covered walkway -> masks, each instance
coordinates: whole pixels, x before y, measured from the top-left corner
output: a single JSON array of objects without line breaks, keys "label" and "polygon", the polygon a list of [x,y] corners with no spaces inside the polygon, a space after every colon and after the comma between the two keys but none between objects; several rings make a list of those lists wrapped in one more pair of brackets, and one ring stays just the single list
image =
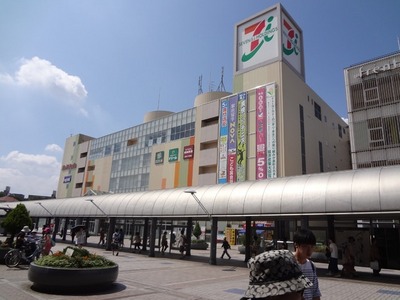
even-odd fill
[{"label": "covered walkway", "polygon": [[[112,242],[110,237],[121,219],[132,219],[134,224],[141,228],[145,240],[149,239],[149,255],[154,256],[157,240],[160,236],[163,224],[167,224],[171,234],[174,228],[186,227],[186,236],[192,236],[193,221],[210,221],[212,225],[211,230],[211,238],[210,263],[215,265],[218,221],[240,221],[246,224],[246,234],[245,243],[246,247],[245,260],[250,257],[250,246],[253,228],[256,221],[272,221],[274,225],[274,239],[289,238],[298,227],[305,227],[326,232],[325,238],[334,238],[338,244],[338,239],[345,239],[345,234],[354,234],[364,246],[368,246],[370,234],[376,236],[385,255],[385,267],[400,269],[400,245],[399,230],[400,208],[400,166],[376,168],[324,173],[236,183],[182,188],[122,194],[110,194],[95,196],[24,202],[32,218],[52,219],[55,227],[54,234],[60,230],[60,219],[67,225],[69,219],[88,224],[90,219],[101,220],[103,225],[108,228],[108,243]],[[361,254],[360,263],[365,263],[366,252]],[[9,203],[10,208],[14,207],[18,203]],[[190,246],[186,253],[190,256]]]}]

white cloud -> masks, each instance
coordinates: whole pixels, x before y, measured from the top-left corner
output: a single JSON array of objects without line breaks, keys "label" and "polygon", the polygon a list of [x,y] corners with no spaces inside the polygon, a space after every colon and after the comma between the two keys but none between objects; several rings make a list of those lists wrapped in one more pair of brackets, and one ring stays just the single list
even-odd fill
[{"label": "white cloud", "polygon": [[45,149],[46,151],[51,152],[62,152],[63,150],[59,145],[55,144],[50,144],[46,146]]},{"label": "white cloud", "polygon": [[348,119],[349,118],[346,118],[342,117],[342,120],[347,124],[349,124]]},{"label": "white cloud", "polygon": [[21,153],[17,151],[13,151],[5,156],[0,156],[0,182],[4,184],[4,188],[0,186],[0,190],[4,190],[6,185],[11,187],[11,193],[15,193],[24,194],[26,198],[29,194],[50,196],[57,188],[61,165],[54,156],[29,154]]},{"label": "white cloud", "polygon": [[60,69],[47,60],[36,57],[29,59],[22,59],[20,67],[14,76],[7,74],[0,74],[0,82],[4,84],[13,84],[22,87],[27,87],[42,90],[54,96],[54,99],[63,101],[69,105],[80,108],[80,111],[84,111],[83,116],[86,113],[82,107],[88,94],[80,78],[77,76],[70,75],[66,72]]}]

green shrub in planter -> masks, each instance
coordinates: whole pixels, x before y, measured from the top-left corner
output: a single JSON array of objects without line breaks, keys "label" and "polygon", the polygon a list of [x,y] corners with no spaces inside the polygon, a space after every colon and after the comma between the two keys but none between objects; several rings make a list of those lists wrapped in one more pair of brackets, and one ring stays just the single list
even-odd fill
[{"label": "green shrub in planter", "polygon": [[[112,261],[107,259],[102,256],[90,253],[87,249],[82,248],[67,246],[63,251],[59,251],[51,255],[42,257],[35,262],[38,266],[45,266],[61,268],[95,268],[113,266],[116,264]],[[73,254],[71,255],[66,254],[69,250]]]},{"label": "green shrub in planter", "polygon": [[73,247],[66,247],[63,251],[59,251],[52,255],[43,257],[36,261],[31,263],[28,272],[28,278],[33,284],[32,289],[40,292],[53,293],[64,293],[66,294],[84,291],[86,293],[89,291],[99,292],[99,290],[105,289],[115,282],[118,276],[118,265],[102,256],[89,253],[86,249]]}]

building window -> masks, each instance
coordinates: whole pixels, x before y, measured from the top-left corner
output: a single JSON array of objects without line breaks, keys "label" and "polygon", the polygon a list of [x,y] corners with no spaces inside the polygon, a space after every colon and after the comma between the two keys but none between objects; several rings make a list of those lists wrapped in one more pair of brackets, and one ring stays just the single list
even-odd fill
[{"label": "building window", "polygon": [[361,109],[365,109],[367,107],[372,107],[380,105],[384,105],[394,103],[400,101],[400,72],[395,72],[388,75],[388,73],[376,75],[371,75],[366,78],[360,83],[350,86],[350,94],[351,104],[350,111]]},{"label": "building window", "polygon": [[338,133],[340,138],[342,138],[342,127],[339,123],[338,125]]},{"label": "building window", "polygon": [[105,145],[105,150],[104,155],[106,156],[111,154],[112,146],[111,145],[107,145],[106,147]]},{"label": "building window", "polygon": [[400,123],[399,116],[394,116],[385,118],[382,119],[383,127],[383,131],[385,135],[385,144],[390,146],[393,145],[399,145],[400,143],[400,135],[399,137],[400,131]]},{"label": "building window", "polygon": [[134,139],[129,139],[127,142],[127,146],[132,146],[137,144],[138,140],[137,138],[132,138]]},{"label": "building window", "polygon": [[321,122],[321,109],[320,105],[318,105],[315,101],[314,104],[314,109],[315,117],[319,119]]},{"label": "building window", "polygon": [[363,88],[362,83],[357,84],[353,85],[350,88],[351,106],[350,110],[352,111],[354,110],[363,109],[364,107],[364,101]]},{"label": "building window", "polygon": [[87,156],[87,154],[89,153],[85,152],[80,154],[80,158],[88,157]]},{"label": "building window", "polygon": [[189,137],[194,135],[195,122],[190,122],[192,123],[189,123],[174,127],[171,128],[171,141],[174,140],[183,139],[181,138]]},{"label": "building window", "polygon": [[114,144],[114,153],[119,153],[121,150],[121,143],[118,143]]},{"label": "building window", "polygon": [[375,118],[367,120],[368,127],[369,133],[370,147],[373,148],[388,146],[395,146],[400,144],[400,116],[390,116],[392,117],[380,118]]}]

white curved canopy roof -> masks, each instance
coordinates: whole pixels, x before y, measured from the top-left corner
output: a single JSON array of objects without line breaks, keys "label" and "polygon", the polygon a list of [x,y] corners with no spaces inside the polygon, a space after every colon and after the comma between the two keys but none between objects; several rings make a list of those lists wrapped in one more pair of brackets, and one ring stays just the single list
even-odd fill
[{"label": "white curved canopy roof", "polygon": [[[210,215],[222,218],[235,218],[239,219],[248,216],[269,217],[304,215],[354,215],[400,214],[400,166],[394,166],[306,175],[237,183],[151,191],[121,194],[110,194],[95,196],[23,202],[32,217],[119,217],[123,218],[134,217],[159,217],[172,219],[194,217],[198,219],[209,217],[190,194],[184,191],[196,191],[195,196],[199,199]],[[13,207],[19,203],[8,204]]]}]

